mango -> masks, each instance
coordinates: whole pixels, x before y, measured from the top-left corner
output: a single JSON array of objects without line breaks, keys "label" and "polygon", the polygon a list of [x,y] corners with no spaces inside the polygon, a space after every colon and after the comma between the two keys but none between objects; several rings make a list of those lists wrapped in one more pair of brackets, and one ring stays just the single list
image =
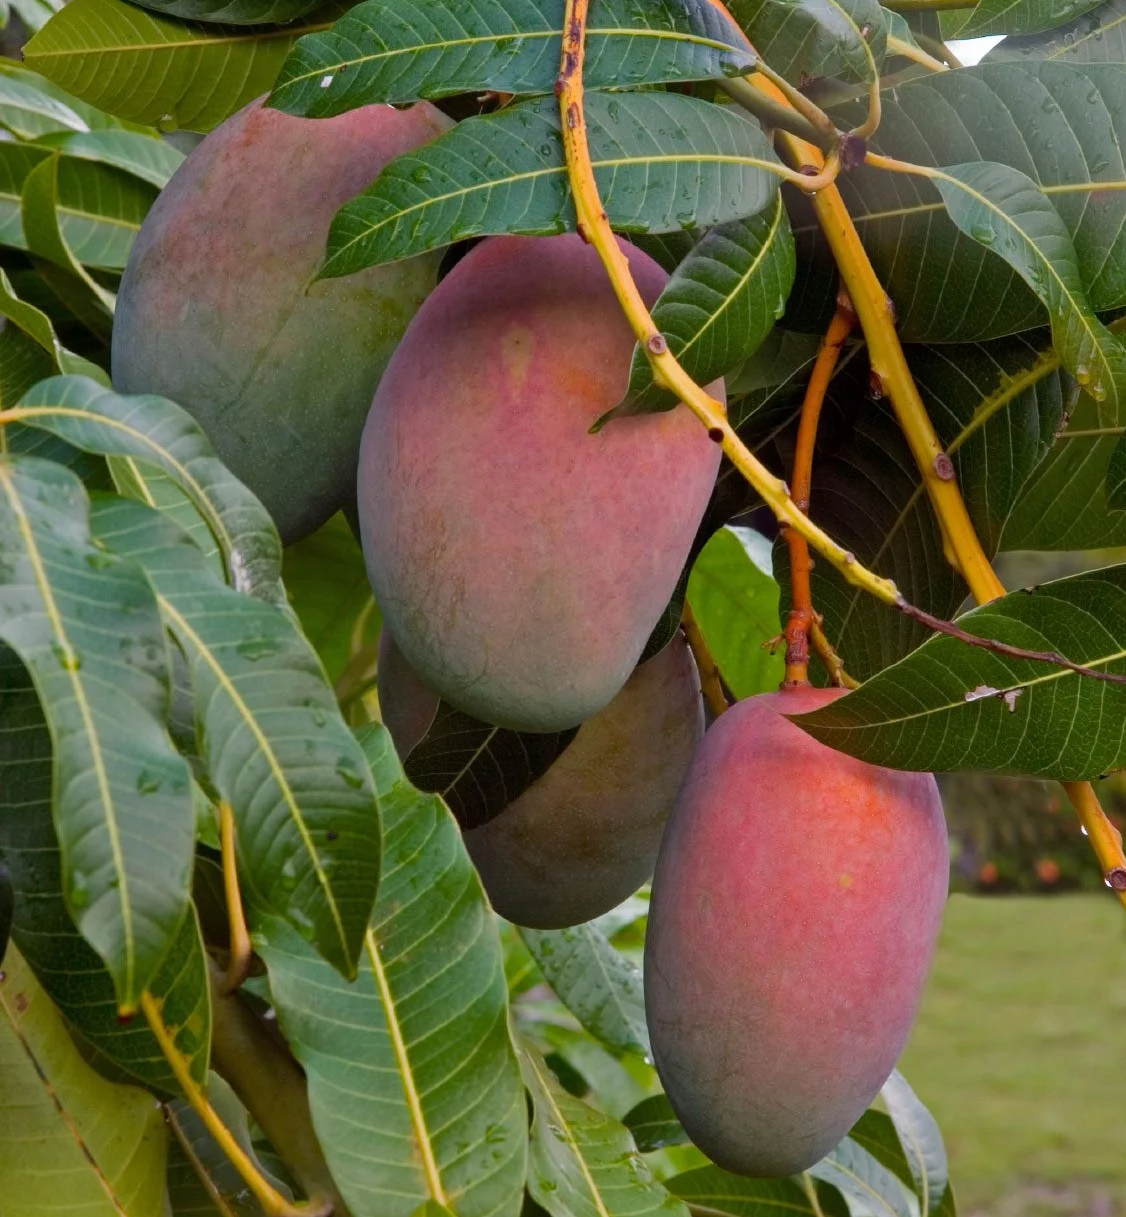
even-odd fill
[{"label": "mango", "polygon": [[451,123],[427,102],[403,111],[376,104],[323,120],[297,118],[263,106],[260,98],[232,116],[197,146],[157,199],[139,232],[121,283],[112,337],[112,379],[119,392],[161,394],[179,403],[202,424],[225,463],[264,501],[286,543],[305,537],[353,499],[359,440],[376,382],[401,335],[437,278],[438,254],[368,269],[348,277],[314,282],[334,212],[373,181],[389,160],[440,135]]},{"label": "mango", "polygon": [[[522,731],[556,731],[575,726],[601,711],[625,684],[675,587],[715,480],[721,452],[686,407],[613,422],[592,436],[589,427],[625,394],[634,340],[595,252],[574,234],[548,238],[502,237],[483,241],[456,265],[420,309],[380,380],[361,444],[358,496],[361,533],[368,572],[386,622],[410,666],[450,704],[486,722]],[[652,303],[668,276],[638,248],[622,243],[639,287]]]},{"label": "mango", "polygon": [[646,1009],[656,1065],[673,1106],[692,1140],[718,1164],[741,1175],[786,1176],[808,1169],[842,1140],[890,1075],[913,1023],[935,948],[948,887],[948,844],[942,809],[934,776],[881,769],[833,752],[782,716],[821,707],[841,692],[802,688],[746,699],[711,726],[693,761],[667,826],[655,872],[645,952]]},{"label": "mango", "polygon": [[439,706],[440,699],[409,666],[388,630],[384,628],[380,636],[377,663],[377,691],[381,721],[390,733],[399,756],[404,759],[428,732]]}]

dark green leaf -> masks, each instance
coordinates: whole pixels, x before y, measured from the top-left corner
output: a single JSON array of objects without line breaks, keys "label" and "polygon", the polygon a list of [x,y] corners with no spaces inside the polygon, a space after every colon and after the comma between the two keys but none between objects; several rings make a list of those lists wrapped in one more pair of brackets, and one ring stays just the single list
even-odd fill
[{"label": "dark green leaf", "polygon": [[[392,162],[369,189],[338,211],[330,231],[323,276],[340,275],[475,236],[500,233],[550,235],[575,229],[576,221],[565,170],[557,102],[550,98],[519,104],[491,115],[465,120],[446,135]],[[590,149],[603,204],[614,226],[625,231],[669,231],[724,222],[764,210],[778,186],[778,163],[760,127],[734,110],[673,93],[595,93],[585,98]]]},{"label": "dark green leaf", "polygon": [[631,1133],[640,1152],[650,1152],[676,1145],[688,1144],[689,1140],[665,1094],[649,1097],[630,1110],[622,1120]]},{"label": "dark green leaf", "polygon": [[813,77],[836,76],[851,80],[872,81],[878,76],[886,50],[886,31],[883,13],[878,0],[733,0],[729,7],[755,47],[772,68],[796,84]]},{"label": "dark green leaf", "polygon": [[[875,764],[920,771],[980,771],[1084,781],[1126,766],[1126,686],[1088,678],[1046,663],[1015,659],[971,646],[947,636],[935,636],[903,660],[873,677],[859,690],[818,711],[794,720],[827,745]],[[1061,652],[1072,661],[1107,672],[1126,673],[1126,566],[1117,566],[1056,581],[1007,595],[957,619],[968,633],[1026,648]]]},{"label": "dark green leaf", "polygon": [[803,1188],[793,1179],[751,1179],[731,1174],[715,1166],[706,1166],[677,1175],[667,1182],[668,1189],[687,1203],[691,1211],[698,1214],[725,1214],[731,1217],[817,1217],[817,1212]]},{"label": "dark green leaf", "polygon": [[900,1073],[894,1070],[881,1091],[909,1166],[920,1204],[921,1217],[937,1212],[949,1185],[949,1169],[945,1147],[937,1122]]},{"label": "dark green leaf", "polygon": [[[794,246],[787,213],[779,193],[759,216],[723,224],[710,230],[677,268],[652,310],[653,322],[669,343],[669,348],[692,378],[704,386],[748,359],[757,350],[783,312],[794,277]],[[676,395],[654,386],[651,365],[640,347],[634,351],[627,399],[601,419],[676,407]]]},{"label": "dark green leaf", "polygon": [[233,587],[266,600],[280,598],[281,545],[270,517],[255,496],[222,465],[197,421],[173,402],[151,395],[123,396],[83,376],[59,376],[40,383],[23,398],[13,414],[18,421],[44,429],[86,451],[136,459],[163,472],[185,493],[207,522],[223,554]]},{"label": "dark green leaf", "polygon": [[1126,60],[1126,2],[1122,0],[1109,0],[1099,4],[1084,4],[1085,13],[1076,19],[1042,32],[1021,37],[1007,37],[989,52],[986,62],[1014,60],[1024,63],[1033,58],[1072,63],[1101,62],[1119,63]]},{"label": "dark green leaf", "polygon": [[206,132],[271,87],[291,45],[303,34],[329,28],[346,7],[346,0],[336,0],[285,27],[223,28],[179,21],[157,15],[120,0],[70,0],[23,49],[27,64],[78,97],[120,118],[161,125],[163,129],[184,128]]},{"label": "dark green leaf", "polygon": [[851,1217],[915,1217],[910,1193],[897,1176],[857,1143],[846,1137],[836,1148],[809,1171],[811,1176],[833,1186],[843,1197]]},{"label": "dark green leaf", "polygon": [[[49,317],[42,310],[18,297],[6,273],[0,268],[0,314],[32,339],[49,356],[50,364],[61,372],[98,377],[104,376],[101,369],[66,349],[59,340]],[[3,405],[6,410],[30,388],[30,383],[10,400],[5,399]],[[43,379],[51,374],[48,370],[34,379]]]},{"label": "dark green leaf", "polygon": [[870,1107],[848,1133],[849,1140],[866,1151],[910,1189],[914,1189],[914,1178],[894,1124],[889,1115]]},{"label": "dark green leaf", "polygon": [[494,818],[543,775],[575,737],[579,728],[554,733],[523,733],[484,723],[440,700],[434,720],[423,739],[412,749],[403,764],[408,778],[419,789],[442,796],[464,831],[477,828]]},{"label": "dark green leaf", "polygon": [[1114,511],[1126,510],[1126,437],[1120,436],[1113,449],[1108,469],[1106,490],[1108,506]]},{"label": "dark green leaf", "polygon": [[593,922],[567,929],[544,931],[521,928],[520,933],[547,981],[559,998],[590,1034],[600,1041],[616,1049],[648,1055],[649,1037],[645,1018],[642,979],[639,969],[612,946],[604,933]]},{"label": "dark green leaf", "polygon": [[521,1054],[524,1075],[535,1110],[531,1136],[528,1189],[534,1200],[553,1217],[688,1217],[684,1204],[673,1198],[653,1177],[635,1147],[629,1131],[618,1122],[566,1092],[536,1050],[526,1047]]},{"label": "dark green leaf", "polygon": [[159,14],[188,21],[229,25],[253,26],[267,24],[285,24],[305,15],[318,6],[318,0],[142,0],[143,7]]},{"label": "dark green leaf", "polygon": [[957,29],[957,38],[980,37],[990,35],[1026,35],[1052,30],[1068,24],[1101,5],[1104,0],[980,0],[967,21]]},{"label": "dark green leaf", "polygon": [[271,991],[283,1033],[307,1074],[313,1119],[332,1174],[354,1217],[409,1217],[426,1201],[455,1206],[459,1217],[515,1217],[520,1212],[526,1161],[526,1104],[508,1026],[502,952],[496,926],[454,820],[438,799],[417,793],[404,778],[387,731],[376,725],[361,737],[375,777],[384,823],[384,874],[358,980],[347,985],[282,920],[256,915],[254,943],[269,967]]},{"label": "dark green leaf", "polygon": [[[325,117],[374,102],[400,103],[489,90],[518,94],[550,94],[559,73],[565,0],[445,0],[440,5],[423,0],[368,0],[347,12],[328,33],[304,36],[289,54],[271,96],[271,104],[292,114]],[[742,33],[711,0],[651,0],[642,6],[631,0],[595,0],[590,6],[583,77],[587,89],[743,74],[751,69],[755,57]]]},{"label": "dark green leaf", "polygon": [[163,725],[170,693],[167,647],[154,596],[139,567],[99,550],[90,536],[87,497],[77,477],[62,466],[30,457],[7,457],[0,467],[0,632],[31,671],[55,744],[54,812],[64,861],[64,891],[81,932],[106,962],[114,979],[119,1007],[131,1012],[154,977],[187,912],[194,830],[188,765],[173,749]]},{"label": "dark green leaf", "polygon": [[14,900],[9,872],[5,864],[0,859],[0,962],[2,962],[8,945],[11,927]]},{"label": "dark green leaf", "polygon": [[195,545],[174,523],[142,504],[115,498],[97,502],[92,526],[102,545],[141,564],[157,594],[161,615],[186,656],[191,672],[201,753],[213,786],[235,812],[241,873],[258,906],[288,920],[343,974],[354,975],[374,901],[380,870],[379,814],[364,757],[345,723],[313,650],[286,611],[234,591],[219,580]]}]

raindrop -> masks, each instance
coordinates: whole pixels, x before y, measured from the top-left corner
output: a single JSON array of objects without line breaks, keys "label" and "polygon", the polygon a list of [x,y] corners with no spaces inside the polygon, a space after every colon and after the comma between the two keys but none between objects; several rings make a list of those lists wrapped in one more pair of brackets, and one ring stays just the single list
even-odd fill
[{"label": "raindrop", "polygon": [[70,903],[73,909],[78,910],[84,909],[90,901],[89,881],[84,873],[75,870],[72,879],[69,896]]},{"label": "raindrop", "polygon": [[322,77],[320,83],[320,88],[325,89],[331,86],[335,78],[333,74],[329,74]]},{"label": "raindrop", "polygon": [[971,235],[974,240],[986,245],[990,245],[996,240],[996,231],[991,225],[985,224],[974,225],[971,229]]},{"label": "raindrop", "polygon": [[253,662],[275,654],[281,647],[277,638],[267,638],[259,636],[245,639],[235,647],[237,654]]},{"label": "raindrop", "polygon": [[1081,826],[1081,831],[1084,836],[1089,836],[1088,830],[1085,826]]},{"label": "raindrop", "polygon": [[362,774],[358,771],[349,757],[343,756],[337,761],[336,774],[349,786],[355,789],[361,788],[365,783]]},{"label": "raindrop", "polygon": [[[298,867],[295,859],[291,857],[286,860],[281,869],[280,874],[281,885],[287,891],[291,891],[296,887],[298,880]],[[290,914],[292,917],[292,909]]]},{"label": "raindrop", "polygon": [[136,788],[139,793],[145,795],[156,793],[161,787],[163,780],[161,776],[152,774],[146,769],[142,769],[138,775],[136,781]]},{"label": "raindrop", "polygon": [[91,569],[98,570],[103,570],[113,565],[114,559],[112,555],[99,550],[96,550],[86,554],[85,559],[86,563]]},{"label": "raindrop", "polygon": [[1059,110],[1059,105],[1052,97],[1048,96],[1042,101],[1041,106],[1042,111],[1046,113],[1052,113]]},{"label": "raindrop", "polygon": [[75,672],[81,668],[81,658],[74,648],[56,641],[51,643],[51,649],[61,667],[68,671]]},{"label": "raindrop", "polygon": [[1108,168],[1110,163],[1108,159],[1104,158],[1100,158],[1093,162],[1091,166],[1091,172],[1094,174],[1102,173]]},{"label": "raindrop", "polygon": [[432,180],[432,172],[429,166],[424,164],[420,164],[411,171],[410,177],[412,181],[419,184],[423,184]]}]

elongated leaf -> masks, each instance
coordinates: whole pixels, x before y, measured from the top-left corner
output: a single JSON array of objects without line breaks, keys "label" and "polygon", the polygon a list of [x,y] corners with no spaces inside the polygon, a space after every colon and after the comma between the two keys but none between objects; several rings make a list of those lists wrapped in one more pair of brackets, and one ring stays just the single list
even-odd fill
[{"label": "elongated leaf", "polygon": [[803,1188],[792,1179],[751,1179],[731,1174],[715,1166],[706,1166],[677,1175],[667,1182],[668,1189],[686,1202],[693,1213],[728,1214],[734,1217],[813,1217],[817,1214]]},{"label": "elongated leaf", "polygon": [[380,868],[379,813],[364,756],[343,721],[316,655],[287,612],[232,590],[217,579],[201,553],[179,527],[143,504],[108,498],[95,505],[94,534],[110,551],[132,558],[143,567],[157,593],[161,613],[188,660],[195,697],[198,739],[212,785],[232,807],[237,821],[239,858],[245,880],[262,909],[286,918],[343,974],[354,975],[374,901]]},{"label": "elongated leaf", "polygon": [[[576,220],[565,172],[557,102],[544,98],[464,121],[441,138],[392,162],[369,189],[338,211],[330,231],[323,276],[340,275],[475,236],[507,232],[547,236],[576,228]],[[728,107],[718,107],[679,94],[655,93],[588,94],[585,106],[592,158],[605,209],[615,227],[627,231],[665,231],[719,223],[763,211],[777,188],[776,159],[760,128]]]},{"label": "elongated leaf", "polygon": [[[0,74],[9,79],[18,81],[49,97],[53,98],[79,117],[87,130],[122,129],[127,125],[120,120],[90,105],[66,91],[39,73],[32,71],[23,63],[12,59],[0,58]],[[63,7],[62,3],[52,0],[51,15]],[[29,33],[35,33],[41,25],[28,26]],[[147,134],[156,135],[151,129]]]},{"label": "elongated leaf", "polygon": [[39,1217],[46,1211],[89,1214],[94,1217],[161,1217],[167,1144],[160,1109],[143,1090],[107,1082],[82,1060],[60,1017],[17,952],[9,950],[0,982],[0,1176],[4,1181],[4,1217]]},{"label": "elongated leaf", "polygon": [[633,1137],[640,1152],[650,1152],[671,1146],[690,1143],[688,1137],[675,1114],[667,1097],[662,1094],[645,1099],[626,1114],[623,1121]]},{"label": "elongated leaf", "polygon": [[844,1199],[851,1217],[916,1217],[909,1191],[896,1175],[857,1143],[846,1137],[829,1155],[809,1170],[810,1175],[836,1188]]},{"label": "elongated leaf", "polygon": [[40,138],[38,145],[60,150],[68,158],[107,165],[125,172],[159,189],[164,187],[185,158],[184,154],[167,142],[136,131],[109,130],[70,132]]},{"label": "elongated leaf", "polygon": [[882,1089],[881,1094],[892,1119],[914,1180],[922,1217],[938,1210],[949,1183],[949,1169],[945,1147],[937,1122],[900,1073],[895,1070]]},{"label": "elongated leaf", "polygon": [[1086,12],[1065,24],[1058,24],[1037,34],[1005,38],[988,53],[987,62],[1012,60],[1024,62],[1031,58],[1073,63],[1100,62],[1118,63],[1126,61],[1126,3],[1122,0],[1103,0],[1101,4],[1084,5]]},{"label": "elongated leaf", "polygon": [[[271,96],[271,104],[292,114],[325,118],[366,103],[399,102],[490,90],[519,94],[549,94],[559,73],[564,0],[449,0],[439,5],[420,0],[368,0],[347,12],[328,33],[304,36],[289,54]],[[589,89],[743,74],[752,68],[755,56],[742,33],[711,0],[655,0],[642,6],[627,0],[594,0],[589,11],[583,81]]]},{"label": "elongated leaf", "polygon": [[613,1048],[649,1055],[649,1038],[645,1019],[642,981],[639,969],[612,946],[604,933],[593,922],[567,929],[544,931],[521,928],[520,933],[552,989],[592,1036]]},{"label": "elongated leaf", "polygon": [[358,981],[345,985],[282,920],[255,915],[255,944],[267,964],[280,1026],[307,1074],[313,1120],[330,1169],[354,1217],[408,1217],[426,1203],[450,1207],[461,1217],[513,1217],[520,1212],[525,1173],[526,1117],[523,1089],[508,1027],[502,952],[497,929],[453,818],[436,798],[419,794],[404,779],[387,731],[377,725],[362,734],[380,798],[385,833],[383,879]]},{"label": "elongated leaf", "polygon": [[[88,1042],[115,1064],[161,1094],[176,1095],[181,1090],[144,1018],[121,1022],[111,976],[75,926],[65,903],[61,859],[51,813],[53,747],[37,693],[25,667],[8,647],[0,645],[0,856],[8,867],[15,900],[13,934],[23,956],[50,997]],[[205,958],[195,917],[188,915],[149,989],[161,1003],[179,1050],[188,1061],[194,1078],[202,1084],[206,1078],[210,1030],[210,1007]]]},{"label": "elongated leaf", "polygon": [[[849,1132],[849,1140],[865,1150],[884,1167],[893,1174],[912,1192],[915,1188],[915,1180],[894,1124],[885,1112],[870,1108],[861,1117]],[[920,1200],[920,1217],[922,1217],[922,1198],[916,1192],[916,1198]]]},{"label": "elongated leaf", "polygon": [[12,920],[14,899],[11,883],[11,878],[6,866],[0,858],[0,962],[2,962],[9,943]]},{"label": "elongated leaf", "polygon": [[[18,297],[6,273],[0,268],[0,314],[26,334],[49,355],[54,367],[62,372],[90,376],[104,376],[100,368],[66,349],[59,340],[49,317],[41,310]],[[22,397],[22,392],[2,404],[5,409],[12,407],[17,397]],[[27,391],[31,386],[27,385],[23,391]],[[35,380],[46,378],[42,375]]]},{"label": "elongated leaf", "polygon": [[1111,460],[1119,440],[1119,429],[1099,427],[1097,403],[1081,394],[1069,424],[1026,483],[1005,524],[1000,547],[1011,550],[1083,550],[1126,545],[1126,511],[1110,509],[1107,491]]},{"label": "elongated leaf", "polygon": [[1026,35],[1057,29],[1101,6],[1105,0],[980,0],[966,23],[957,29],[957,38],[980,37],[990,35]]},{"label": "elongated leaf", "polygon": [[122,119],[207,132],[252,99],[269,90],[291,44],[303,34],[328,28],[344,9],[344,0],[337,0],[282,28],[216,28],[162,17],[120,0],[71,0],[24,48],[26,63],[71,93]]},{"label": "elongated leaf", "polygon": [[95,547],[89,534],[88,501],[78,478],[62,466],[29,457],[9,457],[0,464],[0,550],[5,556],[0,585],[0,633],[30,669],[55,743],[55,817],[62,851],[65,892],[80,930],[110,968],[120,1008],[132,1012],[181,925],[187,909],[195,821],[187,765],[173,749],[162,726],[170,692],[166,645],[155,600],[140,569]]},{"label": "elongated leaf", "polygon": [[533,1199],[553,1217],[621,1217],[660,1214],[664,1217],[688,1217],[685,1206],[654,1180],[625,1127],[567,1092],[538,1053],[527,1047],[521,1053],[523,1071],[535,1111],[531,1137],[528,1188]]},{"label": "elongated leaf", "polygon": [[446,803],[464,831],[479,827],[498,815],[549,769],[577,734],[578,728],[552,733],[522,733],[486,724],[441,701],[429,730],[403,762],[408,779],[421,790],[439,795]]},{"label": "elongated leaf", "polygon": [[285,24],[305,15],[318,6],[318,0],[144,0],[143,7],[157,13],[187,21],[247,26],[270,24]]},{"label": "elongated leaf", "polygon": [[948,167],[937,172],[935,183],[952,221],[963,231],[1010,263],[1045,304],[1051,320],[1054,345],[1068,371],[1103,408],[1102,414],[1107,421],[1120,421],[1126,414],[1126,349],[1097,318],[1088,302],[1069,233],[1054,207],[1032,180],[1017,170],[996,163],[982,162]]},{"label": "elongated leaf", "polygon": [[1108,506],[1114,511],[1126,510],[1126,440],[1120,435],[1113,449],[1108,469],[1106,489]]},{"label": "elongated leaf", "polygon": [[150,395],[122,396],[86,377],[62,375],[42,382],[29,392],[6,418],[46,430],[86,451],[138,459],[166,473],[201,512],[222,550],[233,587],[263,599],[279,599],[280,542],[270,517],[255,496],[220,463],[205,433],[188,413],[166,399]]},{"label": "elongated leaf", "polygon": [[877,77],[886,51],[886,30],[883,12],[877,0],[735,0],[729,7],[759,52],[773,68],[795,83],[820,76],[837,76],[852,80],[871,81]]},{"label": "elongated leaf", "polygon": [[[711,228],[675,271],[651,312],[655,323],[681,364],[697,382],[705,385],[750,358],[783,313],[794,276],[794,246],[787,213],[779,193],[761,215]],[[674,394],[654,386],[651,365],[640,347],[633,355],[627,399],[605,418],[673,408],[678,403]]]},{"label": "elongated leaf", "polygon": [[4,75],[0,77],[0,125],[21,139],[32,139],[51,132],[67,131],[76,132],[86,131],[87,126],[81,117],[64,103],[42,92],[26,81]]},{"label": "elongated leaf", "polygon": [[[826,708],[794,720],[828,745],[876,764],[921,771],[971,770],[1079,780],[1091,779],[1126,765],[1126,686],[1090,679],[1045,663],[1012,659],[940,635],[868,681],[864,687]],[[1038,650],[1059,650],[1073,661],[1108,672],[1126,672],[1126,567],[1119,566],[1059,580],[1002,597],[957,619],[972,634]]]},{"label": "elongated leaf", "polygon": [[[940,166],[993,160],[1024,173],[1044,190],[1061,216],[1075,246],[1080,276],[1094,310],[1102,312],[1126,304],[1126,165],[1121,150],[1126,144],[1126,80],[1119,68],[1106,65],[1072,66],[1023,60],[1019,63],[984,64],[955,72],[927,75],[886,93],[884,119],[874,141],[880,150],[916,164]],[[908,341],[968,341],[996,337],[1042,324],[1043,312],[1032,291],[1015,272],[953,226],[936,191],[924,179],[863,168],[845,177],[840,186],[874,265],[896,303],[899,333]],[[811,215],[804,205],[794,227],[799,249],[799,278],[792,303],[822,331],[837,289],[836,273]]]}]

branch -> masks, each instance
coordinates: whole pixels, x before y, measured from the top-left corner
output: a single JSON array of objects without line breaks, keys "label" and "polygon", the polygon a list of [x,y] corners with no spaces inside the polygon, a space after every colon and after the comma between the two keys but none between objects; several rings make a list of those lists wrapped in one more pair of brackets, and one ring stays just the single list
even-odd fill
[{"label": "branch", "polygon": [[696,663],[701,682],[701,691],[710,710],[717,717],[729,708],[729,701],[720,670],[704,637],[689,603],[685,599],[681,622],[688,643]]},{"label": "branch", "polygon": [[249,976],[253,959],[253,954],[238,881],[236,827],[231,805],[225,800],[219,804],[221,857],[225,899],[230,930],[228,966],[222,982],[223,993],[233,993]]},{"label": "branch", "polygon": [[[768,128],[787,130],[812,143],[820,145],[825,138],[819,130],[804,116],[788,106],[776,102],[762,93],[744,77],[724,77],[715,79],[714,83],[737,103],[763,122]],[[830,146],[836,143],[838,133],[834,132],[832,138],[826,141]]]},{"label": "branch", "polygon": [[920,47],[889,34],[887,38],[887,50],[889,54],[907,59],[933,72],[946,72],[949,66],[928,53]]}]

